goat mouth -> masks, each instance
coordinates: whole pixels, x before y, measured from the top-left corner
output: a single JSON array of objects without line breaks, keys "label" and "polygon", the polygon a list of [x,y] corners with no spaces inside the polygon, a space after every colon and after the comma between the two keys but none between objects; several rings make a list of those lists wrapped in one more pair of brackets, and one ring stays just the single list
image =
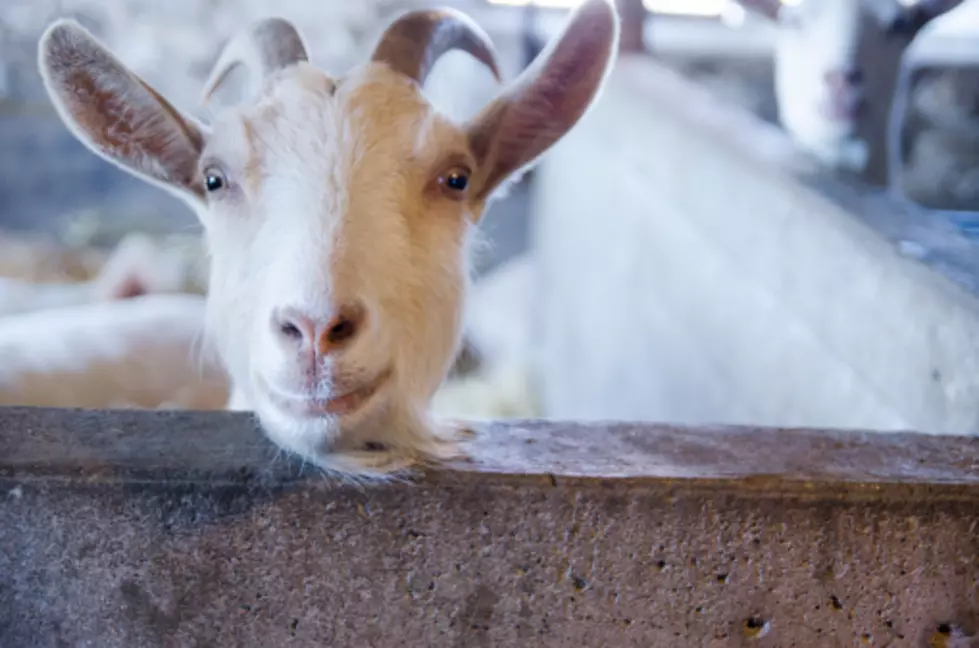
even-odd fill
[{"label": "goat mouth", "polygon": [[314,396],[292,395],[283,394],[270,386],[263,378],[259,377],[262,387],[270,401],[279,408],[294,415],[302,417],[341,417],[353,414],[363,408],[390,378],[391,370],[385,370],[374,379],[362,385],[331,398],[319,398]]},{"label": "goat mouth", "polygon": [[832,94],[819,104],[819,110],[825,119],[836,122],[854,122],[862,116],[865,106],[865,102],[862,93],[856,89],[848,93],[836,93]]}]

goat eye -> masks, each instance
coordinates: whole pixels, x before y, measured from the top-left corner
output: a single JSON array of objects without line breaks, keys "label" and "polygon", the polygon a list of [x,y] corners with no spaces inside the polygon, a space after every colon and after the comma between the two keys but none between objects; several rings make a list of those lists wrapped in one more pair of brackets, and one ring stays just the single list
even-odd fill
[{"label": "goat eye", "polygon": [[468,182],[468,178],[464,174],[458,173],[453,173],[446,178],[446,185],[450,188],[457,191],[461,191],[466,189]]},{"label": "goat eye", "polygon": [[226,187],[226,181],[223,174],[218,169],[208,169],[205,173],[205,187],[208,192],[214,192]]},{"label": "goat eye", "polygon": [[454,194],[460,194],[467,189],[469,180],[469,171],[462,168],[456,168],[440,176],[440,183],[448,190]]}]

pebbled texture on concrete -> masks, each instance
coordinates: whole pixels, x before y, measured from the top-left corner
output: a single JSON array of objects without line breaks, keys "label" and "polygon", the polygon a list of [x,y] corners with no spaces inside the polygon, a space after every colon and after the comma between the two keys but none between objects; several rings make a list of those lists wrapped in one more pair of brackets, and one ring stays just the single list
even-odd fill
[{"label": "pebbled texture on concrete", "polygon": [[246,414],[98,411],[0,408],[0,646],[11,646],[874,646],[973,645],[979,621],[979,438],[818,431],[513,421],[480,428],[469,462],[436,468],[402,482],[371,486],[336,484],[276,453]]}]

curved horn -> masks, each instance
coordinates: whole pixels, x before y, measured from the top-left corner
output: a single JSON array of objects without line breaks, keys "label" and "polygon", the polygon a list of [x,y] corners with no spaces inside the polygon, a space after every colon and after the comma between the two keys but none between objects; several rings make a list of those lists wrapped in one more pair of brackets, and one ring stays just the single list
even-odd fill
[{"label": "curved horn", "polygon": [[459,50],[467,52],[489,68],[497,81],[501,79],[496,59],[495,49],[488,35],[473,20],[463,13],[453,9],[443,8],[439,9],[413,11],[405,14],[393,22],[382,35],[372,54],[372,61],[385,63],[396,71],[423,84],[435,62],[444,54],[451,50]]},{"label": "curved horn", "polygon": [[300,61],[308,61],[307,49],[299,32],[292,24],[284,19],[272,17],[259,20],[240,32],[225,46],[204,87],[201,102],[205,103],[230,72],[240,64],[245,65],[251,72],[256,73],[262,78],[279,69],[287,67]]}]

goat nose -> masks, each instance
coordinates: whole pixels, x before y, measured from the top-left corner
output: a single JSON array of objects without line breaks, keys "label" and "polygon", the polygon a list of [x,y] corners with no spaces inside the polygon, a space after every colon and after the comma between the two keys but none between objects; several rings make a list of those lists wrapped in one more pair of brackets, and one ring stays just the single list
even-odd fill
[{"label": "goat nose", "polygon": [[342,305],[332,310],[333,317],[315,317],[293,308],[278,309],[273,313],[272,322],[273,331],[288,345],[312,351],[316,355],[324,356],[334,354],[350,345],[361,331],[366,317],[366,309],[359,304],[351,303]]},{"label": "goat nose", "polygon": [[838,89],[842,89],[848,86],[855,86],[863,83],[863,75],[862,70],[856,67],[851,68],[843,67],[827,71],[824,76],[826,82],[832,87]]}]

